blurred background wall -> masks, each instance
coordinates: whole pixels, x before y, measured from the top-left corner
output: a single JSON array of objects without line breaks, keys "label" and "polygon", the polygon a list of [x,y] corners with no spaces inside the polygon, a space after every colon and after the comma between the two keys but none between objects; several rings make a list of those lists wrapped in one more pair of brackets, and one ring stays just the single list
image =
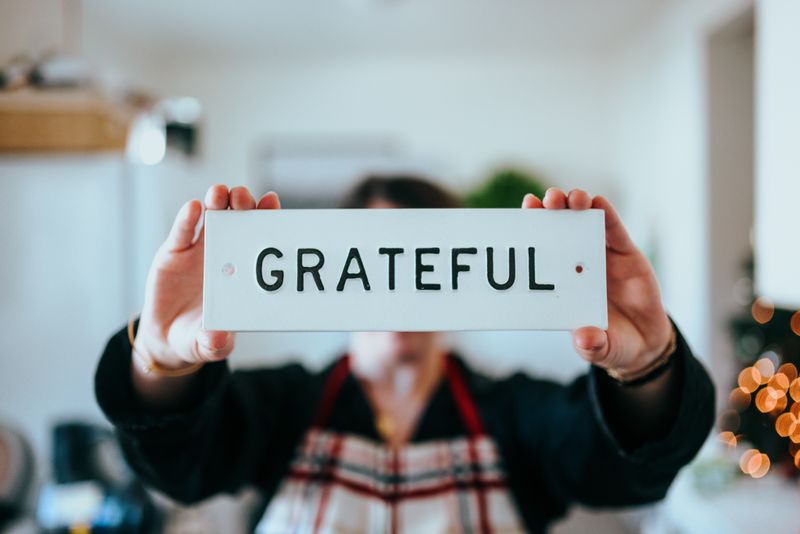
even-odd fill
[{"label": "blurred background wall", "polygon": [[[141,306],[143,281],[151,258],[181,204],[217,182],[248,185],[257,192],[311,190],[326,198],[342,194],[347,180],[305,181],[275,171],[293,157],[346,149],[381,155],[382,169],[414,170],[433,176],[460,193],[470,191],[494,170],[508,165],[536,174],[546,184],[606,195],[618,206],[635,240],[654,261],[668,309],[719,384],[731,384],[738,366],[726,322],[740,304],[732,288],[743,276],[742,263],[749,255],[754,212],[755,102],[757,42],[783,36],[791,2],[779,0],[662,0],[462,2],[342,1],[323,4],[258,2],[201,5],[187,0],[168,2],[7,0],[0,4],[0,60],[52,52],[83,58],[96,85],[110,95],[137,93],[162,97],[192,97],[202,108],[196,154],[188,155],[169,150],[157,165],[143,165],[114,154],[2,154],[0,162],[4,207],[0,212],[0,319],[3,340],[0,373],[0,412],[32,436],[38,456],[46,457],[49,424],[61,417],[81,416],[101,420],[93,399],[92,372],[105,340]],[[485,371],[500,374],[519,368],[565,381],[584,370],[565,333],[468,333],[453,335],[453,343]],[[245,367],[300,357],[311,366],[320,366],[344,347],[346,334],[251,334],[240,336],[232,362]],[[798,53],[797,38],[779,45]]]}]

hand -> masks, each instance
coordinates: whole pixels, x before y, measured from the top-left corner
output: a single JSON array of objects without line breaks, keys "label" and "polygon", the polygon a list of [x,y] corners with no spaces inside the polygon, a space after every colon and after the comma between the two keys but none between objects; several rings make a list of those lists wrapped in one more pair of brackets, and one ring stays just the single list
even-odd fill
[{"label": "hand", "polygon": [[608,303],[608,330],[592,327],[583,327],[572,331],[573,343],[577,352],[590,363],[625,374],[634,374],[646,368],[666,350],[670,342],[672,326],[662,304],[658,284],[653,270],[647,259],[631,240],[618,214],[609,201],[600,196],[592,198],[584,191],[576,189],[567,194],[556,188],[550,188],[542,200],[530,194],[523,199],[522,208],[565,209],[582,210],[592,208],[602,209],[605,213],[607,287]]},{"label": "hand", "polygon": [[280,209],[279,197],[274,193],[267,193],[257,203],[246,187],[235,187],[230,190],[224,185],[215,185],[208,189],[204,204],[197,200],[191,200],[182,207],[176,217],[169,235],[156,254],[148,274],[143,308],[136,338],[136,349],[163,367],[170,369],[182,369],[194,364],[222,360],[230,354],[234,345],[234,334],[226,331],[206,331],[201,328],[203,276],[204,228],[195,241],[194,236],[205,210],[219,210]]}]

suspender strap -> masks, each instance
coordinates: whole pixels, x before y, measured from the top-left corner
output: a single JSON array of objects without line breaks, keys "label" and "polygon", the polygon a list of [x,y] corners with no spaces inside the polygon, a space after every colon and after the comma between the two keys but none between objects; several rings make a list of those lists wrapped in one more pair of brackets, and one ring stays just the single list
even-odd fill
[{"label": "suspender strap", "polygon": [[[463,375],[456,359],[452,354],[447,354],[445,365],[445,374],[459,412],[470,436],[481,435],[485,433],[483,425],[476,406],[466,386]],[[349,355],[345,355],[335,365],[326,381],[322,394],[317,412],[313,420],[312,425],[317,428],[323,427],[327,421],[333,408],[337,396],[345,380],[350,372],[350,364]]]},{"label": "suspender strap", "polygon": [[446,364],[446,373],[449,385],[460,414],[471,437],[473,437],[484,434],[484,428],[476,406],[465,384],[462,372],[455,357],[451,354],[448,354]]},{"label": "suspender strap", "polygon": [[344,355],[337,363],[332,370],[326,381],[318,407],[317,412],[312,422],[312,427],[318,428],[322,428],[328,420],[341,387],[350,372],[350,364],[349,355]]}]

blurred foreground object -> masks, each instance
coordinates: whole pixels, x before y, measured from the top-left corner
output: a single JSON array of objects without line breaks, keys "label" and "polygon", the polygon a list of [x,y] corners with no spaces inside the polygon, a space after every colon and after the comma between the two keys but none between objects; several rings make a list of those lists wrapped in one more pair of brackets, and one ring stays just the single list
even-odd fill
[{"label": "blurred foreground object", "polygon": [[33,471],[34,463],[30,446],[23,436],[12,429],[0,424],[0,532],[24,510],[25,503],[33,478]]},{"label": "blurred foreground object", "polygon": [[56,425],[53,432],[53,482],[44,486],[41,491],[37,508],[37,520],[43,532],[51,533],[84,532],[124,533],[141,533],[155,531],[158,522],[155,508],[141,483],[133,476],[123,459],[112,430],[77,422],[69,422]]},{"label": "blurred foreground object", "polygon": [[202,116],[202,107],[199,101],[192,97],[173,97],[156,100],[134,94],[129,96],[129,103],[138,108],[139,112],[131,122],[125,150],[126,159],[132,163],[151,166],[160,163],[166,155],[168,148],[188,156],[196,155],[200,123]]},{"label": "blurred foreground object", "polygon": [[89,90],[53,90],[43,91],[32,89],[10,92],[0,92],[0,153],[25,153],[121,150],[125,147],[131,115],[129,111],[97,93]]},{"label": "blurred foreground object", "polygon": [[709,456],[718,456],[717,445],[712,441],[690,468],[681,471],[669,491],[666,498],[654,514],[645,521],[641,528],[642,534],[705,534],[709,533],[748,534],[755,532],[767,532],[771,534],[795,534],[800,520],[800,508],[796,504],[800,498],[800,489],[797,484],[782,477],[768,477],[757,479],[746,477],[731,478],[731,473],[739,470],[735,461],[741,449],[730,450],[732,458],[709,460]]}]

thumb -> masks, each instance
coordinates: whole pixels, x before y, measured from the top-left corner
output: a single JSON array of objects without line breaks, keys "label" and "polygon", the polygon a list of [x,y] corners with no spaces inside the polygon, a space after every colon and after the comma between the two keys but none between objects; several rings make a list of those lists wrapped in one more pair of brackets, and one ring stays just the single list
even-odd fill
[{"label": "thumb", "polygon": [[189,248],[193,243],[197,227],[200,222],[203,210],[202,205],[198,200],[191,200],[182,207],[176,216],[169,234],[164,244],[167,249],[171,252],[178,252]]},{"label": "thumb", "polygon": [[203,362],[211,362],[223,360],[229,356],[233,349],[235,337],[233,333],[226,331],[214,331],[200,330],[195,338],[194,349],[195,355],[198,361]]},{"label": "thumb", "polygon": [[597,364],[605,360],[609,356],[610,345],[608,335],[606,331],[597,327],[583,327],[577,329],[572,332],[573,344],[577,352],[586,360],[590,363]]}]

